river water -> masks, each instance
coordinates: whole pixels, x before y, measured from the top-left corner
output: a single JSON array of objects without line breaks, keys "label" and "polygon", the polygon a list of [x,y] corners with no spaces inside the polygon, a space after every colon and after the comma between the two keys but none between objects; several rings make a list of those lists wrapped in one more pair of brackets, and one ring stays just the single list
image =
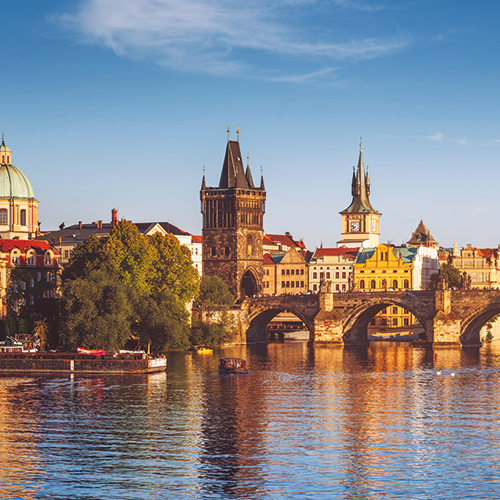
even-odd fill
[{"label": "river water", "polygon": [[[58,376],[0,377],[0,499],[9,499],[319,499],[500,499],[500,345],[491,345],[478,349],[442,349],[432,352],[402,344],[377,342],[364,349],[312,347],[303,341],[226,349],[208,356],[180,353],[170,354],[168,372],[146,376],[100,377]],[[219,355],[246,357],[251,371],[248,375],[218,376],[217,369]]]}]

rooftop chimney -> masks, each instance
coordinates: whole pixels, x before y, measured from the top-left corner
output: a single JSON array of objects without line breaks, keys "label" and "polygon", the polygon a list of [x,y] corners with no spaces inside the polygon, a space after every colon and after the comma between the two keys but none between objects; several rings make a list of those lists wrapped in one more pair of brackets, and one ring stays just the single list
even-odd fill
[{"label": "rooftop chimney", "polygon": [[79,229],[81,230],[83,225],[82,221],[79,221],[78,225],[79,223]]},{"label": "rooftop chimney", "polygon": [[113,208],[111,212],[112,216],[112,227],[114,228],[116,225],[118,221],[117,216],[117,209]]}]

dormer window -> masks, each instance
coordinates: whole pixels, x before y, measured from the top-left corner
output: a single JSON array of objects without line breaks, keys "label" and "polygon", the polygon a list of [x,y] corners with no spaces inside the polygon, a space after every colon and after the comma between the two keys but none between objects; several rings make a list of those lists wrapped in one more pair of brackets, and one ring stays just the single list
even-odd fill
[{"label": "dormer window", "polygon": [[49,251],[45,254],[45,258],[44,261],[46,266],[48,266],[52,265],[52,256]]}]

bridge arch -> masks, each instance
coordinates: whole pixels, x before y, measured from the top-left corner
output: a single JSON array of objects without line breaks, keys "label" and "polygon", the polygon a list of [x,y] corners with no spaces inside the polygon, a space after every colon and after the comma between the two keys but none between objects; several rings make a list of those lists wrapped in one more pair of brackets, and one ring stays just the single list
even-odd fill
[{"label": "bridge arch", "polygon": [[[309,331],[309,339],[314,340],[314,316],[318,313],[317,299],[317,295],[303,296],[292,296],[284,296],[268,297],[248,299],[242,303],[242,308],[246,310],[246,322],[245,335],[247,343],[262,342],[268,342],[268,337],[267,326],[272,319],[276,317],[279,313],[288,313],[297,317],[305,326]],[[304,306],[304,298],[306,303]]]},{"label": "bridge arch", "polygon": [[500,304],[489,304],[487,307],[479,309],[462,321],[462,326],[460,334],[460,342],[464,345],[476,345],[480,344],[482,340],[480,334],[482,327],[496,315],[500,314]]},{"label": "bridge arch", "polygon": [[398,306],[404,309],[413,315],[420,323],[427,335],[427,323],[428,319],[423,315],[421,310],[413,304],[411,300],[407,300],[398,293],[391,297],[391,293],[387,293],[382,297],[372,297],[362,303],[348,314],[343,326],[344,333],[343,338],[344,343],[349,344],[363,344],[368,342],[368,326],[377,313],[390,306]]}]

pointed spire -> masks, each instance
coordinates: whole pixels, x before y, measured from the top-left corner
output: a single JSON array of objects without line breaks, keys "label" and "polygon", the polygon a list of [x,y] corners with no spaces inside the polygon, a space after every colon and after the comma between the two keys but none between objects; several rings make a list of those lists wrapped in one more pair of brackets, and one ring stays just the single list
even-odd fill
[{"label": "pointed spire", "polygon": [[261,190],[265,190],[263,174],[263,170],[261,165],[260,169],[261,171],[261,181],[260,188]]},{"label": "pointed spire", "polygon": [[249,187],[253,189],[254,188],[255,188],[253,181],[253,180],[250,169],[249,160],[249,155],[247,152],[247,165],[245,174]]},{"label": "pointed spire", "polygon": [[357,213],[361,212],[379,214],[372,206],[369,200],[370,188],[370,181],[367,168],[365,172],[362,148],[362,141],[360,137],[359,155],[357,167],[353,167],[353,175],[351,185],[351,192],[353,199],[350,206],[340,213]]},{"label": "pointed spire", "polygon": [[230,140],[230,127],[228,124],[227,131],[228,136],[227,139],[229,143]]},{"label": "pointed spire", "polygon": [[206,188],[205,177],[205,166],[203,166],[203,172],[202,183],[201,190],[204,190]]}]

